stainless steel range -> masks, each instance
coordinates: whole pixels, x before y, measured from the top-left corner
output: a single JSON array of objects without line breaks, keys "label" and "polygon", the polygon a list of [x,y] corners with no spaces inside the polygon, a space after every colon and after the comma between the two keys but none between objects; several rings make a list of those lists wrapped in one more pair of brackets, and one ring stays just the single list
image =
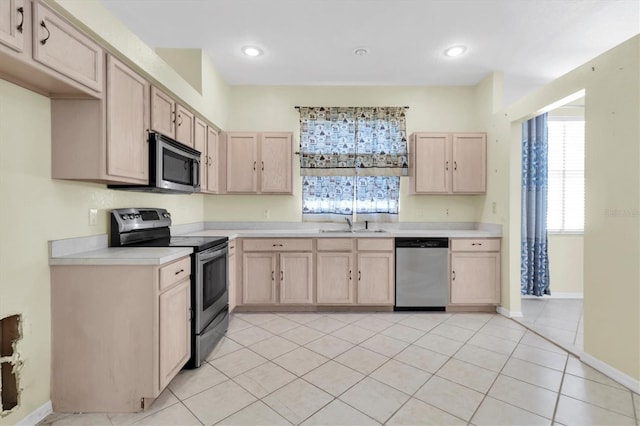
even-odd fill
[{"label": "stainless steel range", "polygon": [[191,358],[187,364],[189,368],[198,368],[227,330],[228,324],[228,274],[227,270],[228,244],[228,237],[170,236],[171,214],[164,209],[156,208],[127,208],[111,210],[111,218],[110,245],[114,247],[126,246],[151,247],[191,247],[194,251],[191,256],[192,334],[192,343]]}]

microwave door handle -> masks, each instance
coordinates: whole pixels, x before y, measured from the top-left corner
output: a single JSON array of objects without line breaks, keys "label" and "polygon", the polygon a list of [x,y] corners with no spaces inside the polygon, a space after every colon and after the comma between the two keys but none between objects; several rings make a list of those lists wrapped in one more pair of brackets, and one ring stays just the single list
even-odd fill
[{"label": "microwave door handle", "polygon": [[194,161],[196,165],[197,166],[193,168],[194,176],[194,180],[196,188],[201,186],[200,177],[200,166],[201,168],[200,160],[196,159]]}]

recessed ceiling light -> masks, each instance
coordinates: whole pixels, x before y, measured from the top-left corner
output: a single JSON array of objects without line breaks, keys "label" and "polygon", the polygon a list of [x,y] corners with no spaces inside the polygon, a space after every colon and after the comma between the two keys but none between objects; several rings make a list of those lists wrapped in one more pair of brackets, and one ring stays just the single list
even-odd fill
[{"label": "recessed ceiling light", "polygon": [[450,57],[456,57],[461,55],[467,50],[466,46],[460,45],[456,45],[458,46],[453,46],[448,48],[444,51],[444,55]]},{"label": "recessed ceiling light", "polygon": [[357,56],[364,56],[368,54],[369,52],[370,51],[366,48],[357,48],[352,52]]},{"label": "recessed ceiling light", "polygon": [[262,49],[259,48],[254,46],[245,46],[240,50],[246,55],[252,57],[256,57],[262,55],[263,53]]}]

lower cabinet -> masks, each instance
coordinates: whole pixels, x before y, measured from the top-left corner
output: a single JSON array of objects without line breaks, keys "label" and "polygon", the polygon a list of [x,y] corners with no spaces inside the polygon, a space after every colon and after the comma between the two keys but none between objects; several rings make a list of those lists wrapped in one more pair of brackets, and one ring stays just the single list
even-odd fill
[{"label": "lower cabinet", "polygon": [[500,303],[500,239],[451,239],[450,248],[451,252],[450,297],[451,304],[472,305],[492,305]]},{"label": "lower cabinet", "polygon": [[51,313],[52,349],[51,398],[54,410],[58,412],[140,412],[157,397],[190,358],[190,257],[185,257],[166,265],[62,266],[51,266]]},{"label": "lower cabinet", "polygon": [[[244,249],[242,270],[243,304],[271,305],[276,304],[313,304],[313,263],[312,240],[308,239],[266,239],[260,240],[248,239],[243,242]],[[304,248],[308,251],[295,251]]]},{"label": "lower cabinet", "polygon": [[358,250],[357,259],[357,267],[358,271],[357,284],[357,303],[368,305],[394,305],[395,284],[394,253],[394,239],[390,238],[359,238],[356,245]]},{"label": "lower cabinet", "polygon": [[316,283],[318,304],[353,304],[355,301],[353,280],[354,262],[354,255],[350,252],[317,252],[317,279]]}]

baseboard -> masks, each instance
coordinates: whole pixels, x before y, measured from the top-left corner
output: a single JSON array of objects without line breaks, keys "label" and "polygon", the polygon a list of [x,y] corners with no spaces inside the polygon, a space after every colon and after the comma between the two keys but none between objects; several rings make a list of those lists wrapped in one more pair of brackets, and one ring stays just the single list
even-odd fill
[{"label": "baseboard", "polygon": [[518,318],[523,317],[523,315],[521,311],[510,311],[506,309],[501,306],[497,306],[495,311],[502,315],[509,318]]},{"label": "baseboard", "polygon": [[17,423],[15,424],[18,426],[32,426],[37,424],[53,412],[52,407],[52,402],[49,400],[41,406],[32,412]]},{"label": "baseboard", "polygon": [[584,297],[583,293],[561,292],[552,292],[552,295],[545,295],[541,297],[529,295],[522,295],[521,298],[524,299],[583,299]]},{"label": "baseboard", "polygon": [[618,370],[606,363],[592,356],[585,352],[583,352],[580,360],[586,364],[606,375],[629,389],[635,393],[640,395],[640,381]]}]

